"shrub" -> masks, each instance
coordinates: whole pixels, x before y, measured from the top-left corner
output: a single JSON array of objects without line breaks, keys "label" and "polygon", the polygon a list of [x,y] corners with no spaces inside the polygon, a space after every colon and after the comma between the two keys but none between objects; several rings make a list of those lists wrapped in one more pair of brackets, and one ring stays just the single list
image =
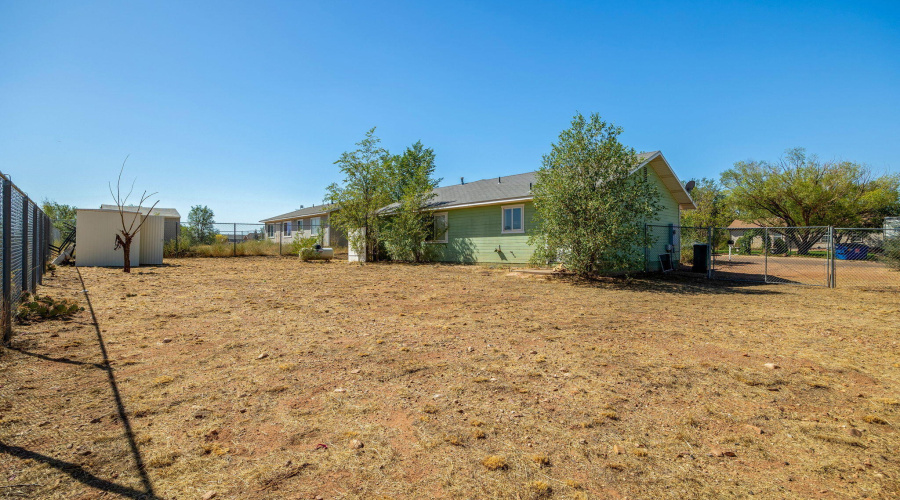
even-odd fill
[{"label": "shrub", "polygon": [[15,313],[16,320],[21,323],[29,321],[44,320],[68,317],[84,309],[70,299],[54,299],[49,296],[41,296],[28,294],[23,297],[22,302],[17,309]]},{"label": "shrub", "polygon": [[288,248],[288,253],[294,255],[298,255],[302,249],[313,248],[320,240],[318,236],[311,236],[306,238],[300,237],[295,237],[291,242]]},{"label": "shrub", "polygon": [[788,250],[788,246],[785,239],[776,239],[772,241],[772,253],[777,254],[786,254]]},{"label": "shrub", "polygon": [[215,243],[218,244],[223,244],[228,242],[228,238],[227,235],[221,234],[216,234],[214,238]]},{"label": "shrub", "polygon": [[884,251],[881,257],[889,266],[899,271],[900,271],[900,237],[891,237],[884,240]]},{"label": "shrub", "polygon": [[752,242],[753,236],[750,232],[746,232],[746,233],[737,239],[736,244],[738,253],[743,254],[750,255],[752,248]]}]

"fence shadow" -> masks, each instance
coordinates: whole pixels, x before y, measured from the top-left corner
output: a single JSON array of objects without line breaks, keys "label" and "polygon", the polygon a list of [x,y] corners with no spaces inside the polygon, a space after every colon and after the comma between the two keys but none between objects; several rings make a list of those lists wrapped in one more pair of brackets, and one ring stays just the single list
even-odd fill
[{"label": "fence shadow", "polygon": [[590,279],[562,275],[555,278],[579,287],[624,290],[664,294],[699,295],[776,295],[784,293],[770,288],[761,288],[772,284],[756,282],[742,282],[709,280],[703,276],[695,276],[680,272],[670,273],[641,273],[630,277],[622,276],[605,277]]},{"label": "fence shadow", "polygon": [[139,489],[110,481],[96,476],[80,465],[0,441],[0,452],[24,460],[34,460],[66,474],[74,480],[97,490],[134,499],[155,500],[160,498],[155,493],[135,438],[129,417],[121,397],[113,368],[110,364],[104,340],[91,300],[80,271],[76,268],[78,279],[83,291],[101,356],[101,362],[95,363],[75,360],[63,357],[55,357],[39,353],[32,348],[9,346],[10,349],[26,355],[46,361],[87,367],[104,371],[115,405],[115,410],[129,448],[141,486]]}]

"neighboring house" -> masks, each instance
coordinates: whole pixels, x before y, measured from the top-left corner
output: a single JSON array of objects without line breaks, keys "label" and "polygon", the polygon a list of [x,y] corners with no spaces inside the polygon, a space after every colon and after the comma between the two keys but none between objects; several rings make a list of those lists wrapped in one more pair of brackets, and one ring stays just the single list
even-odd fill
[{"label": "neighboring house", "polygon": [[[441,245],[438,260],[446,262],[477,263],[528,263],[535,249],[528,242],[535,212],[531,190],[535,180],[535,172],[520,174],[437,188],[432,204],[435,219],[436,237],[432,244]],[[657,151],[638,155],[642,162],[638,169],[646,168],[648,176],[660,194],[661,210],[650,223],[675,227],[679,224],[681,209],[696,209],[694,202],[661,153]],[[666,245],[671,244],[678,249],[677,231],[672,230],[668,241],[659,241],[648,252],[652,256],[666,252]],[[650,269],[659,266],[651,256]]]},{"label": "neighboring house", "polygon": [[[164,220],[164,241],[168,241],[176,239],[177,234],[180,223],[181,217],[178,211],[173,208],[163,208],[155,207],[150,215],[162,216]],[[102,204],[99,210],[114,211],[118,211],[117,205],[111,204]],[[132,205],[123,207],[125,211],[132,212],[136,212],[138,207]],[[141,207],[141,214],[146,215],[150,212],[150,207]]]},{"label": "neighboring house", "polygon": [[304,238],[322,234],[322,245],[328,247],[347,247],[347,237],[329,225],[330,214],[337,209],[332,205],[318,205],[297,210],[259,221],[265,224],[265,235],[270,241],[288,243],[295,239]]},{"label": "neighboring house", "polygon": [[[764,226],[751,222],[740,220],[735,220],[728,226],[729,239],[736,244],[738,239],[744,236],[751,231],[753,235],[750,241],[750,248],[754,250],[759,250],[763,248]],[[784,239],[784,234],[773,229],[769,231],[769,241]]]}]

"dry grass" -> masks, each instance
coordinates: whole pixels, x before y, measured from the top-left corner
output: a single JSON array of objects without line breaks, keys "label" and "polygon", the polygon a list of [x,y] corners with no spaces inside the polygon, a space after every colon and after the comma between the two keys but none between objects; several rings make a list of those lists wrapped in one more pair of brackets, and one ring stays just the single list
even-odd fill
[{"label": "dry grass", "polygon": [[[39,293],[86,303],[82,288],[89,291],[133,440],[155,493],[162,498],[200,498],[209,490],[224,498],[667,498],[717,497],[806,498],[815,496],[884,498],[899,495],[900,365],[897,360],[900,298],[896,292],[768,286],[737,286],[676,278],[585,283],[510,275],[505,270],[476,267],[301,263],[296,259],[172,259],[169,266],[137,269],[130,277],[111,269],[83,268],[84,288],[72,268],[61,268]],[[113,393],[88,310],[70,320],[36,323],[18,328],[13,349],[2,351],[0,368],[0,495],[40,498],[100,498],[102,492],[140,492],[144,489]]]}]

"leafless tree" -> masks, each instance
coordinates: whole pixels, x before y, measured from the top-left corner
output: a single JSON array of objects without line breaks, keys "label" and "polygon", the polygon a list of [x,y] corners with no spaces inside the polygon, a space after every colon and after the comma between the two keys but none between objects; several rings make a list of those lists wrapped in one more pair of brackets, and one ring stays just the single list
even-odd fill
[{"label": "leafless tree", "polygon": [[131,218],[130,223],[126,221],[126,204],[134,189],[134,184],[136,180],[132,182],[131,187],[127,195],[123,198],[121,195],[121,180],[128,157],[127,156],[122,165],[117,181],[117,188],[114,194],[110,183],[109,188],[119,214],[122,228],[115,238],[115,249],[118,250],[121,246],[124,256],[124,266],[123,271],[129,274],[131,269],[130,260],[130,252],[133,237],[138,233],[150,214],[158,203],[158,199],[147,211],[147,214],[142,214],[142,207],[147,200],[157,194],[156,192],[148,194],[144,191],[136,209],[133,213],[129,212]]}]

